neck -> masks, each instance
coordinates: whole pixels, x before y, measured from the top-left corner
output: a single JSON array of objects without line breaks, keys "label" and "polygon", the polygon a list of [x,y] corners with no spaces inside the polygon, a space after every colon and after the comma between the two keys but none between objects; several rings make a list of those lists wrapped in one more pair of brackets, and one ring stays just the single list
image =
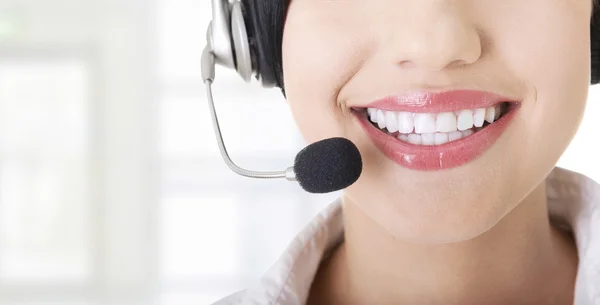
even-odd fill
[{"label": "neck", "polygon": [[575,250],[566,237],[550,225],[545,192],[545,184],[541,184],[516,208],[491,229],[478,237],[460,242],[434,245],[409,243],[395,238],[369,217],[346,197],[344,203],[345,241],[333,255],[330,262],[318,275],[322,289],[328,289],[329,303],[352,304],[495,304],[567,304],[572,301],[577,262]]}]

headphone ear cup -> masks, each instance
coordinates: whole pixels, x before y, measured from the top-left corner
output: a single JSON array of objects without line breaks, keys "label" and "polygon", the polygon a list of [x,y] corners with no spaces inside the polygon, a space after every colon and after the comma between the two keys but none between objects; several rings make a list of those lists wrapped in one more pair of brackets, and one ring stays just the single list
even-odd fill
[{"label": "headphone ear cup", "polygon": [[238,73],[246,82],[250,81],[254,70],[252,66],[251,51],[249,39],[244,19],[242,4],[240,1],[236,1],[232,4],[231,13],[231,36],[233,45],[236,69]]},{"label": "headphone ear cup", "polygon": [[[280,66],[280,60],[277,56],[276,51],[281,51],[281,44],[277,41],[273,41],[274,33],[278,30],[271,18],[282,15],[267,9],[273,9],[273,6],[282,6],[274,4],[279,1],[251,0],[243,0],[245,4],[247,27],[249,30],[251,49],[251,57],[256,66],[255,70],[257,78],[263,87],[267,88],[276,87],[283,87],[279,80],[276,66]],[[286,3],[289,1],[281,1]],[[268,14],[264,13],[267,10]]]}]

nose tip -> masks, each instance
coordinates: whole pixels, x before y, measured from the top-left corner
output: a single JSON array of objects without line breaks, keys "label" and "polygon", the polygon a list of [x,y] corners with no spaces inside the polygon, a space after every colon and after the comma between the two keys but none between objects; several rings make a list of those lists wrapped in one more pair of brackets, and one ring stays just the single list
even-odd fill
[{"label": "nose tip", "polygon": [[438,64],[426,64],[428,63],[419,64],[419,61],[413,60],[404,60],[399,62],[398,65],[403,68],[409,69],[413,69],[418,68],[427,72],[439,72],[444,70],[462,66],[470,64],[475,61],[471,61],[459,59],[458,60],[454,60],[450,62],[444,61]]},{"label": "nose tip", "polygon": [[416,17],[393,21],[396,25],[389,33],[387,41],[382,43],[387,44],[395,63],[404,68],[416,68],[428,71],[437,71],[471,64],[477,61],[481,56],[482,50],[480,34],[473,24],[457,9],[437,8],[429,6],[418,13]]}]

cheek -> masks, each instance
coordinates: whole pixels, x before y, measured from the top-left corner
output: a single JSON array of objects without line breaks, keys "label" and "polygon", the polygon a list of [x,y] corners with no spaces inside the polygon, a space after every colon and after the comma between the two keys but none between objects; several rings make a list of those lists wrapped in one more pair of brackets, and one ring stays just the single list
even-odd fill
[{"label": "cheek", "polygon": [[[291,7],[287,16],[282,45],[282,59],[287,100],[299,129],[307,141],[312,142],[323,138],[335,136],[344,136],[350,120],[346,119],[349,114],[338,105],[338,93],[340,89],[357,71],[361,64],[360,60],[368,57],[364,53],[369,51],[362,46],[369,45],[360,39],[370,36],[361,34],[362,29],[359,24],[344,24],[335,20],[326,20],[311,10],[305,10],[301,7]],[[350,31],[353,35],[342,35]],[[303,12],[310,11],[311,15]]]},{"label": "cheek", "polygon": [[[580,1],[580,5],[568,1],[555,1],[539,14],[522,18],[533,25],[523,27],[518,24],[511,24],[508,29],[497,35],[499,51],[516,75],[527,82],[526,86],[531,88],[533,101],[525,105],[522,118],[529,127],[523,130],[530,141],[538,143],[537,147],[545,147],[547,152],[550,147],[554,151],[562,153],[578,128],[585,108],[590,76],[589,16],[588,1]],[[561,22],[548,22],[548,20],[560,20]]]}]

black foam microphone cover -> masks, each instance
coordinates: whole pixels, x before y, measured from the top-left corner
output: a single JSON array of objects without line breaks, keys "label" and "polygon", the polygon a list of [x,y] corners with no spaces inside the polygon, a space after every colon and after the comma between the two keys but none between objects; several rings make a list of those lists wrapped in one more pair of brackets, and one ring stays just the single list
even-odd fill
[{"label": "black foam microphone cover", "polygon": [[345,188],[353,184],[360,177],[362,170],[362,161],[360,153],[357,147],[349,140],[345,138],[331,138],[316,142],[308,146],[298,153],[295,159],[294,166],[294,170],[297,180],[302,188],[308,192],[313,193],[327,193],[337,191]]}]

